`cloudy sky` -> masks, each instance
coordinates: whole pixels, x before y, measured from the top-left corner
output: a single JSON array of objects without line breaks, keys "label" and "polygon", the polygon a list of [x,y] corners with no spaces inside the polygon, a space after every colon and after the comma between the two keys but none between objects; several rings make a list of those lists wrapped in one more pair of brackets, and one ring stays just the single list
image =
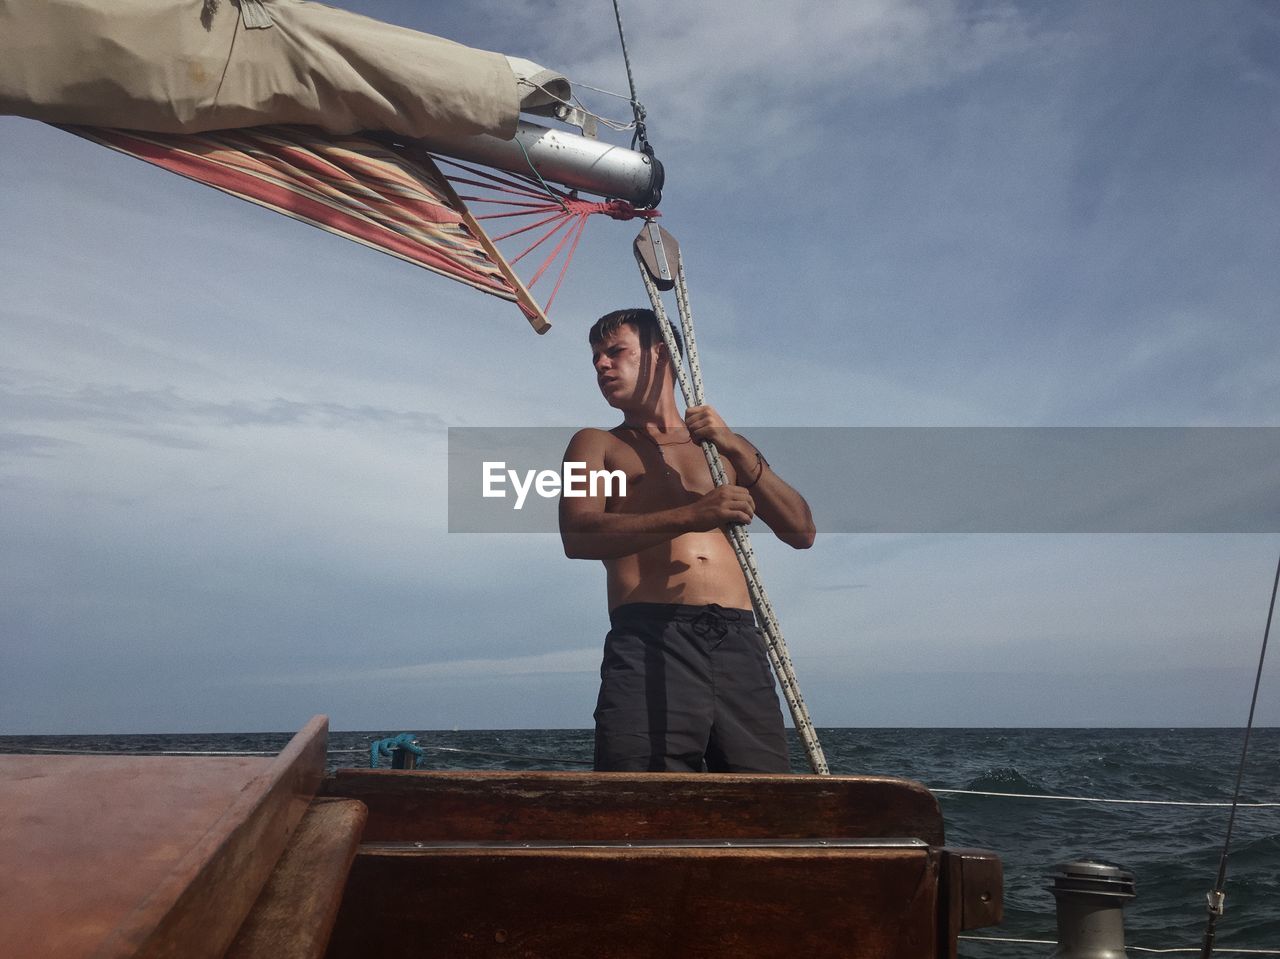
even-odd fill
[{"label": "cloudy sky", "polygon": [[[554,330],[538,338],[511,305],[25,119],[0,121],[0,732],[281,731],[326,712],[337,729],[589,727],[606,612],[600,564],[566,560],[554,535],[447,533],[448,427],[614,425],[592,379],[584,331],[599,313],[645,300],[630,254],[634,224],[592,223],[553,313]],[[737,428],[803,426],[1279,426],[1280,9],[1267,2],[989,3],[942,0],[671,4],[624,2],[636,80],[668,178],[663,221],[684,249],[710,399]],[[1277,534],[821,535],[812,551],[795,553],[755,532],[761,567],[817,726],[1243,725],[1280,542]],[[618,91],[626,85],[609,3],[462,0],[448,5],[348,0],[354,11],[558,67],[575,80]],[[1280,667],[1264,674],[1260,719],[1280,723]],[[601,112],[626,113],[620,101],[594,98]]]}]

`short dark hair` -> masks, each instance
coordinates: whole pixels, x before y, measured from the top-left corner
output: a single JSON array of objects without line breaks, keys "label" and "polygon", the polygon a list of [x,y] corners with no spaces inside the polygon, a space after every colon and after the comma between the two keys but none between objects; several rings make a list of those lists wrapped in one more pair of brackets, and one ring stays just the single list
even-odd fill
[{"label": "short dark hair", "polygon": [[[665,343],[656,314],[651,309],[634,308],[613,311],[601,317],[591,328],[588,335],[589,343],[594,346],[615,333],[624,325],[629,325],[635,329],[642,347],[648,348],[655,343]],[[679,328],[672,324],[671,331],[679,354],[682,358],[684,348]]]}]

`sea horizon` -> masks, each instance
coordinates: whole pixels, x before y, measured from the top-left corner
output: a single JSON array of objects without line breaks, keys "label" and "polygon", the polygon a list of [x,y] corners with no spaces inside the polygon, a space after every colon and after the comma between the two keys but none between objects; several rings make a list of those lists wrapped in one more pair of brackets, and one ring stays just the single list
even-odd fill
[{"label": "sea horizon", "polygon": [[[1097,725],[992,725],[986,726],[964,725],[863,725],[851,726],[814,724],[817,731],[874,730],[936,730],[969,731],[1024,730],[1116,730],[1139,731],[1174,730],[1235,730],[1243,733],[1247,727],[1253,730],[1280,729],[1280,724],[1243,725],[1123,724]],[[31,732],[8,732],[0,729],[0,739],[31,737],[122,736],[222,736],[249,735],[292,735],[298,729],[209,729],[193,728],[157,730],[81,729],[68,732],[43,731]],[[415,727],[408,731],[427,733],[466,732],[480,733],[499,732],[592,732],[591,726],[507,726],[501,727],[455,726],[433,728]],[[330,726],[329,733],[375,733],[380,730]],[[794,727],[787,723],[787,732],[794,732]],[[404,731],[404,727],[396,726],[397,730]]]}]

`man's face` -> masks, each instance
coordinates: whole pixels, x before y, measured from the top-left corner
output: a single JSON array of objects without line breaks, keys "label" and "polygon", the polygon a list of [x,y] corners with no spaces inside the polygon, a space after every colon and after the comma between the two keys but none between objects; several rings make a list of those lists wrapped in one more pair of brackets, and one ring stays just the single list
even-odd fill
[{"label": "man's face", "polygon": [[629,325],[624,325],[592,347],[593,364],[601,393],[610,406],[619,409],[627,409],[644,405],[656,396],[657,386],[655,372],[659,352],[657,347],[642,347],[637,330]]}]

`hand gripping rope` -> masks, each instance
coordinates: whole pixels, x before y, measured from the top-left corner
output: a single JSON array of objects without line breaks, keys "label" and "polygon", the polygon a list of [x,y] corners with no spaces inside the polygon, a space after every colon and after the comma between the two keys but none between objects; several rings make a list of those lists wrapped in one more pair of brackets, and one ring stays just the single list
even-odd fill
[{"label": "hand gripping rope", "polygon": [[[634,249],[642,277],[670,355],[686,407],[705,404],[703,385],[682,259],[678,246],[670,235],[650,220],[635,241]],[[746,526],[732,523],[728,528],[731,542],[743,571],[756,615],[765,637],[768,654],[813,772],[820,775],[829,775],[829,767],[802,697],[783,635],[761,581]],[[671,290],[674,286],[689,369],[684,369],[661,298],[661,290]],[[708,441],[701,444],[716,487],[726,485],[727,479],[717,447]]]}]

